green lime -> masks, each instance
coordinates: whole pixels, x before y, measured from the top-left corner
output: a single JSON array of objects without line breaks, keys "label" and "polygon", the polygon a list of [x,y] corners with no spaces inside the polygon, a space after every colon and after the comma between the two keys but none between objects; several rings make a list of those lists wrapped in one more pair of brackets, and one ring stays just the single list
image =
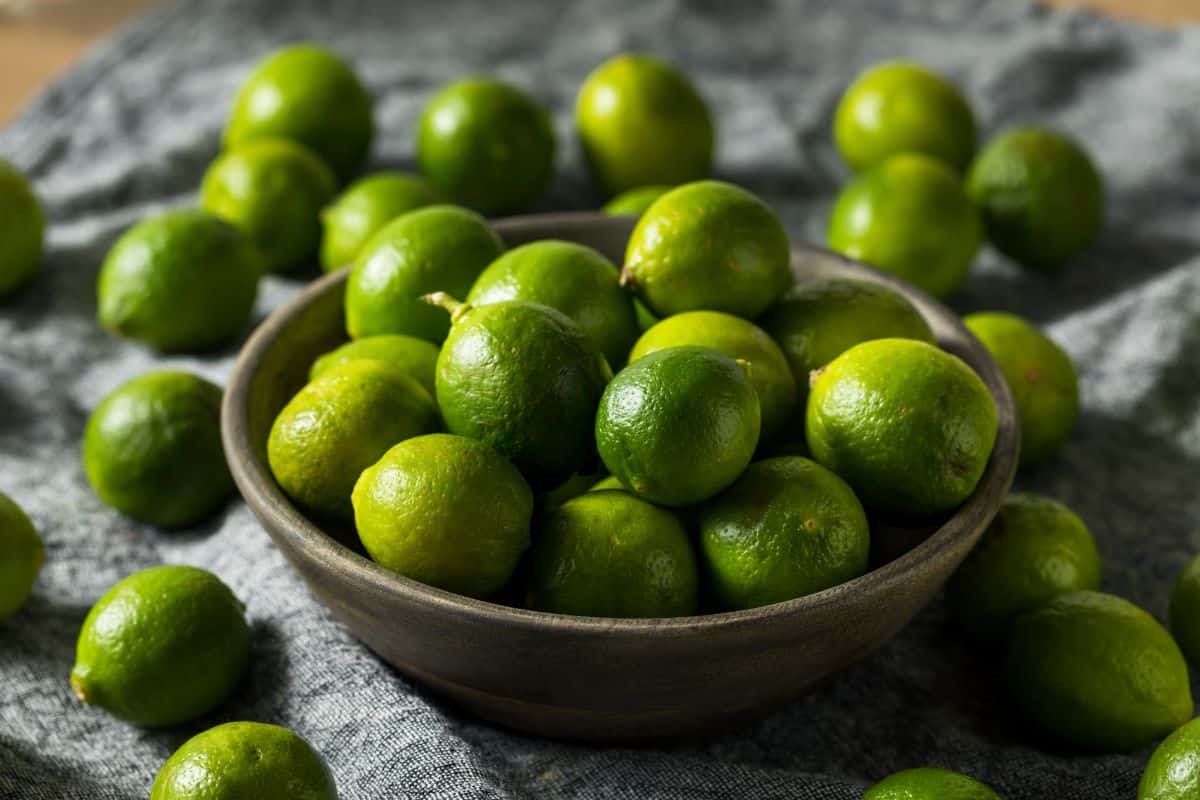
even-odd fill
[{"label": "green lime", "polygon": [[1129,751],[1143,746],[1190,720],[1194,711],[1187,666],[1174,640],[1152,616],[1122,598],[1093,591],[1082,591],[1058,596],[1037,609],[1016,618],[1009,640],[1006,670],[1012,696],[1029,722],[1051,737],[1090,751]]},{"label": "green lime", "polygon": [[4,493],[0,491],[0,622],[15,615],[27,601],[44,560],[44,546],[32,522],[24,511]]},{"label": "green lime", "polygon": [[439,293],[430,299],[450,311],[454,324],[440,354],[437,369],[437,399],[448,431],[487,443],[513,461],[536,489],[556,487],[575,472],[595,465],[596,448],[592,433],[597,404],[612,371],[580,327],[563,313],[541,304],[512,300],[477,307],[461,304]]},{"label": "green lime", "polygon": [[609,475],[593,484],[587,491],[596,491],[617,490],[628,491],[624,484],[615,476]]},{"label": "green lime", "polygon": [[1098,589],[1101,581],[1101,558],[1094,539],[1082,519],[1062,503],[1036,494],[1015,493],[1008,496],[980,542],[947,584],[947,600],[958,619],[978,639],[995,643],[1002,642],[1015,618],[1022,613],[1036,609],[1058,595],[1076,591]]},{"label": "green lime", "polygon": [[959,89],[940,76],[916,64],[895,61],[877,65],[862,73],[843,94],[835,113],[834,132],[838,148],[846,162],[855,170],[865,170],[899,153],[920,153],[939,160],[960,172],[965,170],[976,148],[976,124],[973,112]]},{"label": "green lime", "polygon": [[172,565],[150,568],[126,577],[107,591],[90,610],[80,631],[70,683],[77,698],[130,722],[149,727],[169,726],[188,721],[214,710],[230,696],[241,681],[250,659],[251,634],[242,603],[218,577],[197,567]]},{"label": "green lime", "polygon": [[640,618],[686,616],[697,612],[699,585],[695,555],[683,525],[671,513],[623,491],[594,491],[579,496],[549,511],[539,524],[529,558],[526,604],[536,610],[581,616]]},{"label": "green lime", "polygon": [[607,196],[654,184],[674,185],[706,178],[711,172],[715,139],[712,119],[705,102],[685,75],[670,65],[647,55],[621,54],[603,63],[589,75],[578,92],[575,114],[576,124],[587,163],[594,181]]},{"label": "green lime", "polygon": [[608,475],[602,467],[592,471],[577,473],[573,475],[552,490],[542,493],[538,499],[541,508],[546,509],[557,506],[592,489]]},{"label": "green lime", "polygon": [[332,167],[342,179],[348,178],[365,160],[373,137],[372,98],[350,67],[336,55],[319,47],[302,44],[281,49],[259,64],[238,92],[224,135],[225,148],[236,148],[248,141],[266,138],[285,138],[305,145]]},{"label": "green lime", "polygon": [[529,243],[503,254],[481,273],[465,300],[468,304],[479,306],[507,300],[520,300],[542,304],[558,310],[575,321],[612,366],[623,366],[639,331],[634,309],[629,297],[620,286],[618,270],[606,257],[590,247],[566,241],[547,240]]},{"label": "green lime", "polygon": [[998,431],[995,404],[985,384],[962,360],[927,343],[909,339],[886,338],[866,342],[850,348],[814,375],[806,416],[806,434],[814,459],[848,481],[868,509],[908,516],[927,516],[949,511],[963,502],[972,492],[984,472]]},{"label": "green lime", "polygon": [[308,742],[293,732],[278,726],[253,722],[231,722],[209,729],[188,740],[168,759],[158,773],[149,800],[337,800],[335,781],[324,761]]},{"label": "green lime", "polygon": [[382,362],[397,368],[422,386],[432,399],[435,394],[436,361],[440,351],[437,346],[425,340],[398,334],[385,334],[354,340],[316,359],[310,370],[309,380],[314,381],[331,370],[348,362],[365,360]]},{"label": "green lime", "polygon": [[1200,719],[1195,719],[1179,728],[1169,735],[1154,752],[1145,767],[1138,789],[1137,800],[1194,800],[1200,796]]},{"label": "green lime", "polygon": [[448,434],[431,434],[410,439],[391,448],[378,462],[364,471],[353,489],[353,501],[358,534],[371,557],[382,566],[423,583],[473,597],[486,597],[508,583],[522,554],[529,547],[533,500],[532,491],[516,468],[488,445],[476,440]]},{"label": "green lime", "polygon": [[503,253],[504,245],[499,237],[478,214],[461,207],[438,205],[405,214],[385,226],[363,247],[348,278],[345,295],[345,310],[348,333],[354,338],[391,333],[412,335],[439,344],[445,339],[450,327],[446,314],[419,300],[424,295],[438,290],[464,297],[483,269]]},{"label": "green lime", "polygon": [[715,601],[724,610],[752,608],[793,599],[841,584],[867,572],[870,538],[867,516],[850,487],[827,469],[803,457],[779,457],[753,463],[729,488],[700,506],[697,513],[700,548]]},{"label": "green lime", "polygon": [[618,216],[623,215],[636,216],[640,217],[658,198],[670,191],[674,187],[667,185],[651,185],[630,189],[621,193],[614,197],[603,206],[602,212],[608,215]]},{"label": "green lime", "polygon": [[793,412],[797,394],[796,383],[787,360],[779,345],[759,327],[741,318],[720,312],[706,311],[691,311],[671,316],[657,324],[639,338],[629,355],[631,363],[651,353],[677,346],[699,346],[714,349],[736,360],[748,362],[750,380],[758,396],[761,412],[761,439],[769,438],[782,428]]},{"label": "green lime", "polygon": [[980,208],[989,239],[1000,251],[1027,267],[1042,270],[1054,270],[1081,252],[1095,239],[1103,222],[1105,199],[1102,178],[1086,152],[1073,140],[1056,132],[1035,128],[1018,128],[1002,134],[987,145],[973,163],[967,181],[968,191]]},{"label": "green lime", "polygon": [[1169,621],[1171,630],[1183,653],[1193,665],[1200,665],[1200,556],[1196,556],[1185,568],[1177,578],[1170,597]]},{"label": "green lime", "polygon": [[983,783],[963,774],[939,768],[923,767],[893,773],[873,786],[863,795],[862,800],[1001,800],[1000,796]]},{"label": "green lime", "polygon": [[1014,315],[1000,312],[983,312],[969,315],[963,319],[964,324],[983,344],[998,363],[1012,392],[1017,408],[1021,437],[1020,466],[1031,467],[1044,462],[1060,449],[1070,437],[1079,416],[1080,402],[1077,375],[1069,356],[1054,342],[1031,324]]},{"label": "green lime", "polygon": [[231,340],[247,326],[254,308],[263,264],[254,246],[235,229],[212,214],[198,210],[171,211],[144,221],[127,231],[110,250],[100,271],[98,282],[98,318],[101,325],[119,335],[143,342],[163,352],[202,352]]},{"label": "green lime", "polygon": [[325,518],[341,521],[352,520],[351,492],[359,475],[398,442],[439,429],[438,412],[429,393],[397,366],[372,360],[358,360],[335,367],[301,389],[280,412],[272,425],[266,449],[271,471],[285,493],[305,509]]},{"label": "green lime", "polygon": [[365,177],[351,185],[321,212],[322,236],[320,258],[323,269],[330,272],[352,264],[370,238],[392,220],[410,211],[439,202],[439,195],[427,181],[419,177],[399,172],[384,172]]},{"label": "green lime", "polygon": [[982,241],[983,230],[978,211],[966,193],[958,176],[947,166],[929,157],[913,154],[895,155],[856,177],[840,192],[833,209],[828,231],[829,248],[900,277],[937,298],[945,298],[961,287]]},{"label": "green lime", "polygon": [[0,298],[9,295],[32,278],[39,268],[42,260],[45,219],[41,206],[28,179],[9,162],[0,158]]},{"label": "green lime", "polygon": [[659,198],[638,221],[627,246],[623,283],[634,290],[650,311],[661,317],[692,310],[723,311],[750,319],[758,316],[779,297],[791,282],[789,237],[775,213],[757,197],[733,185],[717,181],[701,181],[678,187]]},{"label": "green lime", "polygon": [[541,197],[553,177],[556,145],[549,113],[531,97],[515,87],[487,78],[472,78],[453,83],[443,88],[428,103],[421,116],[416,152],[422,169],[433,184],[455,201],[485,214],[511,214],[526,210]]},{"label": "green lime", "polygon": [[101,500],[127,516],[165,529],[194,525],[212,515],[231,495],[234,487],[223,452],[220,429],[221,388],[198,376],[178,371],[154,371],[132,379],[105,397],[89,418],[84,434],[83,460],[88,479]]},{"label": "green lime", "polygon": [[705,500],[733,483],[750,462],[760,435],[761,415],[758,400],[746,366],[711,348],[688,346],[658,351],[640,358],[618,373],[605,391],[595,418],[595,437],[602,460],[612,475],[642,498],[661,505],[682,506]]},{"label": "green lime", "polygon": [[288,271],[305,264],[316,256],[321,236],[321,210],[332,200],[335,190],[334,174],[312,152],[292,141],[280,139],[254,139],[223,154],[210,166],[202,181],[200,203],[203,208],[239,228],[258,248],[270,271]]}]

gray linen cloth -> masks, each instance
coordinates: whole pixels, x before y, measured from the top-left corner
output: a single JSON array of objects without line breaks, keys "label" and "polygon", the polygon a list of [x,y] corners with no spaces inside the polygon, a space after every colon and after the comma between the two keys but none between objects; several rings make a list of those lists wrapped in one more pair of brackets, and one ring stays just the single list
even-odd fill
[{"label": "gray linen cloth", "polygon": [[[894,641],[820,691],[731,736],[659,748],[621,749],[573,746],[516,735],[459,716],[371,656],[313,600],[241,502],[194,531],[163,533],[131,522],[102,505],[87,486],[78,447],[87,414],[109,390],[142,371],[173,365],[223,380],[236,348],[208,358],[165,358],[101,332],[94,320],[96,271],[109,245],[130,223],[166,207],[191,204],[235,89],[253,63],[283,42],[324,41],[352,58],[377,96],[378,139],[369,168],[413,168],[415,117],[435,86],[464,74],[490,71],[522,85],[555,109],[561,168],[543,209],[595,207],[569,124],[574,93],[589,69],[620,49],[655,51],[682,65],[698,82],[720,121],[718,176],[747,186],[773,203],[794,236],[821,241],[830,200],[845,175],[830,142],[830,116],[839,92],[860,68],[888,57],[916,58],[962,82],[989,133],[1014,122],[1049,123],[1082,138],[1104,169],[1110,191],[1110,219],[1098,245],[1056,278],[1026,274],[986,251],[955,307],[1010,309],[1046,326],[1080,366],[1085,411],[1074,439],[1055,463],[1020,482],[1075,506],[1093,529],[1106,561],[1105,586],[1163,617],[1170,581],[1200,543],[1200,257],[1200,29],[1161,30],[1036,8],[1014,0],[842,0],[838,2],[580,0],[576,2],[226,2],[187,2],[153,13],[121,31],[48,89],[0,137],[0,153],[32,175],[51,219],[47,261],[37,282],[0,308],[0,486],[27,508],[47,541],[47,562],[28,608],[0,629],[0,798],[144,798],[160,763],[191,734],[227,719],[253,719],[284,724],[306,736],[329,760],[344,798],[493,798],[843,800],[894,770],[929,764],[963,770],[989,783],[1010,800],[1129,800],[1148,752],[1096,758],[1034,748],[1004,701],[994,657],[966,645],[937,602]],[[75,702],[66,683],[80,622],[101,591],[131,572],[162,562],[196,564],[217,572],[246,601],[256,637],[252,672],[234,700],[208,719],[167,731],[142,731]],[[261,295],[260,316],[290,297],[300,283],[272,277]]]}]

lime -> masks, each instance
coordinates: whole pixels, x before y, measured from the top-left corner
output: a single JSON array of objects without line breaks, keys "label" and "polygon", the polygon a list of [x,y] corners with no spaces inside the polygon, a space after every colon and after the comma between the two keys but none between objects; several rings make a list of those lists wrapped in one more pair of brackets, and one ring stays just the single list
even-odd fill
[{"label": "lime", "polygon": [[104,398],[89,418],[84,434],[83,460],[88,479],[101,500],[129,517],[160,527],[174,528],[192,525],[212,515],[228,498],[234,489],[223,452],[219,423],[222,388],[189,373],[176,371],[154,371],[132,379]]},{"label": "lime", "polygon": [[168,759],[158,773],[149,800],[338,800],[334,778],[319,754],[300,736],[279,726],[253,722],[231,722],[209,729],[188,740]]},{"label": "lime", "polygon": [[351,361],[379,361],[395,367],[421,385],[433,399],[436,390],[435,385],[436,363],[440,348],[430,342],[410,336],[395,334],[385,334],[354,340],[318,358],[312,365],[309,376],[310,381],[314,381],[329,371]]},{"label": "lime", "polygon": [[899,153],[919,153],[939,160],[961,172],[965,170],[976,148],[976,124],[972,110],[959,89],[940,76],[916,64],[896,61],[877,65],[863,72],[844,93],[835,112],[834,133],[838,148],[846,162],[855,170],[865,170]]},{"label": "lime", "polygon": [[596,68],[583,83],[576,101],[576,124],[588,167],[595,182],[607,196],[656,183],[673,185],[706,178],[711,172],[714,147],[714,126],[707,106],[688,78],[672,66],[650,56],[621,53]]},{"label": "lime", "polygon": [[365,161],[373,135],[372,98],[352,69],[336,55],[322,48],[301,44],[280,49],[259,64],[238,92],[224,135],[225,148],[236,148],[248,141],[266,138],[285,138],[303,144],[317,154],[345,180]]},{"label": "lime", "polygon": [[873,786],[863,795],[862,800],[1001,800],[1000,796],[984,784],[963,774],[939,768],[924,767],[895,772]]},{"label": "lime", "polygon": [[714,599],[725,610],[753,608],[804,596],[845,582],[867,572],[870,538],[867,516],[850,487],[827,469],[803,457],[779,457],[753,463],[729,488],[700,506],[697,512],[700,547]]},{"label": "lime", "polygon": [[851,347],[814,376],[806,416],[806,434],[814,459],[848,481],[868,509],[909,516],[933,515],[954,509],[972,493],[987,464],[998,431],[995,404],[983,381],[962,360],[929,344],[914,340],[890,338],[870,341]]},{"label": "lime", "polygon": [[297,143],[281,139],[255,139],[222,154],[210,167],[203,178],[200,199],[202,207],[237,227],[256,245],[270,271],[285,271],[297,268],[316,256],[321,236],[321,210],[333,197],[335,190],[334,174],[313,153]]},{"label": "lime", "polygon": [[981,541],[963,563],[947,585],[947,600],[958,619],[978,639],[998,643],[1004,639],[1013,621],[1019,614],[1036,609],[1058,595],[1076,591],[1099,589],[1101,577],[1101,558],[1094,539],[1083,521],[1064,504],[1037,494],[1014,493],[1008,496]]},{"label": "lime", "polygon": [[271,429],[267,445],[268,460],[273,475],[285,493],[305,509],[320,516],[339,521],[352,520],[351,492],[359,475],[398,442],[439,429],[437,409],[427,391],[395,365],[359,359],[334,368],[300,390],[279,413]]},{"label": "lime", "polygon": [[448,434],[433,434],[410,439],[391,448],[377,463],[364,471],[353,489],[356,526],[364,546],[373,559],[386,568],[426,584],[473,597],[486,597],[507,584],[529,543],[533,503],[532,492],[516,468],[489,446],[476,440]]},{"label": "lime", "polygon": [[10,163],[0,158],[0,298],[7,296],[31,279],[41,266],[45,220],[41,206],[27,178]]},{"label": "lime", "polygon": [[907,154],[894,156],[856,177],[838,195],[829,224],[828,241],[831,249],[896,275],[937,298],[944,298],[961,288],[982,240],[982,227],[978,211],[950,167],[926,156]]},{"label": "lime", "polygon": [[464,297],[482,270],[503,252],[504,244],[481,216],[466,209],[447,205],[438,205],[408,213],[387,224],[361,250],[346,284],[345,309],[348,333],[354,338],[391,333],[406,334],[441,344],[451,326],[445,313],[419,300],[424,295],[438,290]]},{"label": "lime", "polygon": [[437,203],[440,197],[430,184],[422,178],[399,172],[386,172],[365,177],[350,186],[320,213],[323,229],[320,256],[324,271],[333,271],[352,264],[365,244],[388,222],[412,210]]},{"label": "lime", "polygon": [[1185,568],[1177,578],[1170,598],[1169,620],[1171,631],[1184,654],[1193,665],[1200,665],[1200,556],[1196,556]]},{"label": "lime", "polygon": [[538,499],[541,508],[546,509],[559,505],[590,490],[608,475],[605,470],[599,468],[593,471],[577,473],[573,475],[552,490],[542,493]]},{"label": "lime", "polygon": [[1069,356],[1055,343],[1031,324],[1014,315],[1000,312],[985,312],[968,315],[962,321],[989,351],[1000,366],[1016,403],[1021,434],[1021,467],[1030,467],[1045,462],[1069,439],[1079,416],[1080,402],[1077,375]]},{"label": "lime", "polygon": [[1039,128],[1018,128],[1002,134],[987,145],[972,165],[967,181],[968,191],[980,208],[989,239],[1000,251],[1027,267],[1043,270],[1054,270],[1081,252],[1095,239],[1103,222],[1105,199],[1102,179],[1091,160],[1079,144],[1062,134]]},{"label": "lime", "polygon": [[692,310],[722,311],[753,319],[773,303],[792,282],[788,236],[775,213],[757,197],[733,185],[717,181],[701,181],[679,187],[660,197],[640,219],[627,245],[623,283],[634,290],[650,311],[661,317]]},{"label": "lime", "polygon": [[1175,642],[1151,615],[1123,599],[1093,591],[1082,591],[1058,596],[1040,608],[1016,618],[1009,641],[1006,670],[1011,693],[1026,718],[1045,734],[1088,751],[1129,751],[1143,746],[1190,720],[1194,711],[1187,666]]},{"label": "lime", "polygon": [[1200,718],[1183,725],[1167,737],[1154,752],[1145,767],[1138,789],[1137,800],[1193,800],[1200,795]]},{"label": "lime", "polygon": [[658,198],[672,189],[674,187],[667,185],[651,185],[630,189],[619,194],[606,203],[602,209],[603,213],[614,216],[627,215],[640,217]]},{"label": "lime", "polygon": [[486,214],[509,214],[524,211],[541,197],[553,176],[556,144],[548,111],[522,91],[504,83],[486,78],[473,78],[452,83],[438,92],[422,112],[417,143],[417,154],[422,169],[434,185],[455,201]]},{"label": "lime", "polygon": [[251,634],[242,605],[229,587],[213,574],[197,567],[172,565],[149,568],[125,578],[108,590],[89,611],[79,635],[75,663],[70,678],[71,687],[80,701],[99,707],[122,719],[148,727],[168,726],[191,720],[215,709],[234,692],[246,670],[250,656]]},{"label": "lime", "polygon": [[681,506],[705,500],[730,485],[750,462],[759,438],[761,419],[758,398],[743,365],[711,348],[688,346],[657,351],[639,359],[618,373],[605,391],[595,418],[595,437],[602,460],[613,476],[640,496],[660,505]]},{"label": "lime", "polygon": [[786,357],[774,340],[754,324],[738,317],[720,312],[706,311],[693,311],[674,315],[658,323],[639,338],[629,355],[631,362],[651,353],[677,346],[699,346],[714,349],[736,360],[742,360],[750,365],[749,378],[758,396],[761,412],[761,439],[769,438],[779,431],[792,414],[796,400],[796,383]]},{"label": "lime", "polygon": [[98,278],[98,318],[101,325],[119,335],[138,340],[164,352],[201,352],[225,343],[245,329],[253,311],[263,264],[255,248],[234,228],[212,214],[197,210],[172,211],[143,221],[125,233],[109,251]]},{"label": "lime", "polygon": [[587,491],[596,491],[617,490],[628,491],[624,484],[617,477],[609,475],[593,484]]},{"label": "lime", "polygon": [[4,493],[0,491],[0,622],[13,616],[22,608],[32,592],[33,586],[43,563],[45,553],[43,544],[32,522],[24,511]]},{"label": "lime", "polygon": [[502,255],[481,273],[465,300],[468,304],[479,306],[506,300],[520,300],[544,304],[561,312],[575,321],[612,366],[623,366],[639,330],[634,309],[629,297],[619,285],[617,268],[604,256],[590,247],[566,241],[549,240],[533,242],[516,248]]}]

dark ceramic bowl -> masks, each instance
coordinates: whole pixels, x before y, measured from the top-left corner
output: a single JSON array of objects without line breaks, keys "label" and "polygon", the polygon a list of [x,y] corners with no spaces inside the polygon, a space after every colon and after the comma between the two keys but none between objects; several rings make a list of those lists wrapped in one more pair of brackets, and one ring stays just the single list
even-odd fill
[{"label": "dark ceramic bowl", "polygon": [[[815,247],[799,244],[793,250],[793,270],[799,278],[840,275],[885,283],[909,298],[928,319],[942,347],[966,360],[984,378],[999,408],[999,434],[990,463],[974,495],[946,521],[925,530],[877,529],[876,541],[892,543],[873,554],[874,569],[864,576],[817,594],[757,609],[684,618],[635,620],[575,617],[535,612],[452,594],[394,574],[360,554],[352,533],[322,530],[295,508],[274,482],[265,458],[266,438],[275,415],[304,382],[313,358],[345,341],[342,307],[346,271],[319,279],[263,323],[244,346],[225,395],[222,424],[225,450],[237,485],[270,536],[322,603],[373,651],[398,670],[480,718],[521,731],[567,739],[625,741],[689,736],[726,729],[796,698],[886,642],[926,605],[978,540],[1010,487],[1019,454],[1013,402],[996,364],[951,311],[904,283]],[[620,264],[633,220],[582,212],[500,220],[495,227],[511,246],[550,237],[592,245]]]}]

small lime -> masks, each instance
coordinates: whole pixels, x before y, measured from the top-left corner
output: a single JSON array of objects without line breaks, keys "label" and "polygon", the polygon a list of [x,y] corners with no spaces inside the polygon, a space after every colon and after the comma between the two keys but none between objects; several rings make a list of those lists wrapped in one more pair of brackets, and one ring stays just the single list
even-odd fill
[{"label": "small lime", "polygon": [[628,491],[624,484],[617,477],[609,475],[593,484],[587,491],[596,491],[617,490]]},{"label": "small lime", "polygon": [[624,191],[606,203],[602,208],[602,212],[608,215],[619,216],[626,215],[639,217],[660,197],[674,187],[667,185],[652,185],[638,187]]},{"label": "small lime", "polygon": [[404,213],[439,202],[439,195],[424,178],[398,172],[386,172],[365,177],[350,186],[322,211],[321,218],[323,228],[320,257],[324,271],[333,271],[352,264],[365,244],[386,224]]},{"label": "small lime", "polygon": [[351,361],[376,361],[385,363],[397,368],[422,386],[432,398],[435,394],[436,361],[440,350],[437,346],[425,340],[398,334],[384,334],[351,341],[315,360],[310,370],[309,381],[314,381],[331,370]]},{"label": "small lime", "polygon": [[1184,654],[1193,665],[1200,665],[1200,556],[1196,556],[1185,568],[1176,579],[1170,599],[1169,619],[1171,631]]},{"label": "small lime", "polygon": [[4,493],[0,491],[0,622],[16,614],[24,605],[32,592],[33,586],[43,563],[45,552],[43,543],[27,514]]},{"label": "small lime", "polygon": [[0,158],[0,298],[9,295],[32,278],[39,268],[42,260],[45,219],[40,203],[27,178],[10,163]]},{"label": "small lime", "polygon": [[1001,800],[1000,796],[983,783],[960,773],[938,768],[924,767],[894,773],[873,786],[863,795],[862,800]]},{"label": "small lime", "polygon": [[1194,800],[1200,796],[1200,719],[1195,719],[1179,728],[1169,735],[1154,752],[1145,767],[1138,789],[1137,800]]}]

